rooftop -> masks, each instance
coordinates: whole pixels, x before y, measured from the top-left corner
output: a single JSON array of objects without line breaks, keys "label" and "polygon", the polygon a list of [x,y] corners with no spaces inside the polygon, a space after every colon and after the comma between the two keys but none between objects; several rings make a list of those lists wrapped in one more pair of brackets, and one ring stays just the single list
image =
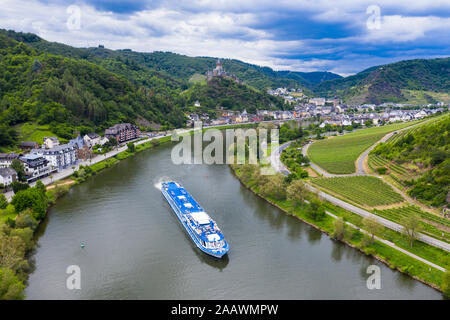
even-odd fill
[{"label": "rooftop", "polygon": [[11,168],[7,167],[8,168],[0,168],[0,176],[6,177],[11,176],[17,173],[16,172],[16,171]]}]

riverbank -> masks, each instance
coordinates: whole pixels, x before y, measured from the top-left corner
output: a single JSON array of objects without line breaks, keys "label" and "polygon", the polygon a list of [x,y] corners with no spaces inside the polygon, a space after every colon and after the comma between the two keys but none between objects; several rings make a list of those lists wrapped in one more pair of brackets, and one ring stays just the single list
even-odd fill
[{"label": "riverbank", "polygon": [[[399,271],[440,291],[444,274],[444,272],[431,267],[425,263],[417,260],[389,246],[380,239],[376,239],[369,245],[366,244],[364,233],[361,229],[348,221],[355,222],[350,217],[351,213],[340,210],[333,211],[333,214],[327,214],[320,219],[316,220],[308,213],[309,204],[304,204],[300,206],[295,206],[287,199],[275,199],[264,194],[261,190],[260,178],[252,178],[253,173],[249,175],[247,167],[243,173],[240,167],[232,165],[231,168],[235,175],[244,186],[255,194],[284,212],[297,218],[332,237],[335,230],[335,223],[336,219],[332,216],[345,219],[347,227],[346,235],[340,241],[364,253],[373,257],[389,266],[391,268]],[[316,197],[311,193],[306,193],[304,199],[310,201]],[[330,210],[333,206],[327,203],[326,209]],[[283,189],[288,189],[285,185]]]},{"label": "riverbank", "polygon": [[[30,253],[35,249],[36,241],[35,235],[38,228],[52,205],[69,191],[72,187],[85,181],[90,177],[105,169],[110,167],[125,159],[143,151],[171,141],[171,136],[154,137],[134,142],[132,148],[128,145],[122,146],[104,155],[100,155],[91,160],[84,161],[75,167],[66,169],[54,176],[46,178],[45,184],[41,181],[32,184],[24,196],[14,199],[14,193],[7,198],[10,202],[5,210],[0,210],[0,240],[12,244],[2,250],[7,250],[6,254],[0,255],[0,282],[4,276],[12,279],[9,294],[4,297],[0,291],[0,299],[24,299],[23,292],[26,286],[28,277],[32,269],[28,261]],[[255,127],[256,123],[220,126],[202,128],[203,132],[210,129],[217,129],[222,130],[233,128]],[[6,261],[1,256],[7,256],[13,253],[13,258]],[[188,134],[194,134],[193,128],[182,132]],[[38,207],[40,212],[35,212]]]}]

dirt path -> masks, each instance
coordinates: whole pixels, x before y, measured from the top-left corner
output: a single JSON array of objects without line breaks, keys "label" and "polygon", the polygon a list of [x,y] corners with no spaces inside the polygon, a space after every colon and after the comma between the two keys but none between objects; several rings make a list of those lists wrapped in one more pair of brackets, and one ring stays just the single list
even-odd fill
[{"label": "dirt path", "polygon": [[63,181],[65,182],[50,185],[46,187],[46,189],[47,191],[53,189],[57,186],[62,186],[69,185],[75,183],[75,181],[71,179],[67,180]]}]

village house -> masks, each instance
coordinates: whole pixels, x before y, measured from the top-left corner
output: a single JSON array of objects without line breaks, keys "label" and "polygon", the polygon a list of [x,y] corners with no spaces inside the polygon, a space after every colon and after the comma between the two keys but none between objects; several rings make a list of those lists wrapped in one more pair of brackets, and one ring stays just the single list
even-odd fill
[{"label": "village house", "polygon": [[22,141],[19,146],[19,148],[25,150],[29,150],[39,148],[39,144],[35,142],[31,141]]},{"label": "village house", "polygon": [[43,148],[48,149],[54,148],[60,144],[58,138],[56,137],[44,137],[43,142]]},{"label": "village house", "polygon": [[0,168],[5,168],[10,167],[12,162],[14,159],[18,159],[22,154],[10,153],[0,153]]},{"label": "village house", "polygon": [[69,141],[69,145],[73,146],[75,148],[76,154],[76,159],[86,160],[92,158],[92,150],[90,147],[81,136],[77,136],[77,137]]},{"label": "village house", "polygon": [[34,149],[29,153],[32,154],[41,156],[47,160],[50,164],[52,168],[56,168],[59,170],[68,167],[77,163],[76,150],[74,146],[70,144],[63,144],[50,149]]},{"label": "village house", "polygon": [[117,124],[105,130],[105,137],[109,139],[110,138],[114,138],[119,143],[123,142],[137,138],[141,135],[140,129],[135,125],[128,123],[120,123],[122,124]]},{"label": "village house", "polygon": [[11,183],[16,181],[17,175],[16,171],[11,168],[0,168],[0,184],[3,184],[4,187],[9,186]]},{"label": "village house", "polygon": [[324,98],[310,98],[309,101],[309,103],[313,104],[317,106],[324,106],[326,101],[326,99]]},{"label": "village house", "polygon": [[102,139],[98,134],[94,133],[87,133],[83,138],[84,142],[90,147],[92,147],[97,144],[101,144],[101,141]]},{"label": "village house", "polygon": [[37,154],[28,154],[19,158],[24,163],[26,179],[28,183],[33,182],[50,175],[57,170],[52,168],[48,160],[41,156]]}]

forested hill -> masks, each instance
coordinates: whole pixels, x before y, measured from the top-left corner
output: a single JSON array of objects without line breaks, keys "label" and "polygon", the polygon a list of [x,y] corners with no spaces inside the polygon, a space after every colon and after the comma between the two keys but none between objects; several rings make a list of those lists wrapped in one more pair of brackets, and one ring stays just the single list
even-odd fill
[{"label": "forested hill", "polygon": [[[97,64],[104,60],[117,61],[130,65],[134,68],[147,68],[170,76],[176,79],[187,81],[195,74],[203,75],[209,70],[214,68],[218,58],[206,57],[191,57],[174,53],[157,51],[149,53],[144,53],[127,50],[112,50],[104,48],[76,48],[63,44],[47,41],[34,34],[2,30],[0,28],[0,32],[15,40],[23,42],[30,45],[40,52],[46,52],[78,59],[85,59],[93,62]],[[326,80],[341,78],[339,75],[328,72],[312,72],[308,73],[302,72],[280,71],[275,71],[267,67],[262,67],[233,59],[222,59],[223,67],[230,73],[234,74],[247,84],[261,90],[279,87],[312,88],[317,84]]]},{"label": "forested hill", "polygon": [[385,102],[435,103],[439,101],[446,101],[450,102],[450,58],[440,58],[438,59],[426,59],[406,60],[391,64],[370,68],[355,75],[344,78],[321,82],[314,89],[315,94],[321,96],[332,96],[336,95],[349,104],[355,104],[370,103],[379,104]]},{"label": "forested hill", "polygon": [[181,94],[192,104],[196,101],[200,102],[202,106],[209,108],[213,108],[217,106],[227,110],[242,110],[246,109],[247,112],[255,114],[258,109],[284,109],[286,106],[280,98],[272,96],[264,92],[259,92],[253,88],[243,84],[237,83],[232,80],[219,78],[214,78],[206,85],[196,84]]},{"label": "forested hill", "polygon": [[138,86],[123,76],[109,71],[102,67],[84,60],[76,60],[57,55],[38,53],[33,48],[0,35],[0,146],[14,144],[14,126],[27,122],[36,122],[41,125],[49,125],[54,133],[63,138],[71,138],[74,131],[99,131],[113,124],[126,121],[135,122],[140,117],[159,123],[181,127],[185,121],[181,109],[184,104],[179,98],[179,88],[170,88],[159,78],[162,93],[158,93],[148,87]]},{"label": "forested hill", "polygon": [[404,134],[393,143],[383,143],[376,147],[372,152],[378,156],[393,162],[400,166],[403,171],[397,178],[405,181],[402,182],[409,188],[410,195],[416,198],[434,206],[440,206],[445,205],[449,206],[450,198],[450,116],[446,115],[443,119],[423,125],[416,129],[411,129]]},{"label": "forested hill", "polygon": [[[186,121],[185,114],[196,100],[203,101],[201,111],[215,115],[211,110],[220,107],[236,110],[263,108],[267,109],[284,108],[283,99],[270,96],[265,92],[246,85],[227,80],[196,83],[189,82],[181,77],[173,77],[167,71],[151,69],[151,64],[129,58],[126,51],[114,51],[100,48],[88,49],[79,49],[57,43],[50,43],[34,35],[2,31],[0,35],[0,148],[17,145],[23,124],[30,123],[38,127],[45,126],[52,133],[62,138],[70,139],[77,132],[84,133],[94,131],[101,133],[105,128],[120,122],[136,123],[146,127],[162,125],[166,128],[182,127]],[[215,66],[215,60],[211,59],[211,67]]]}]

